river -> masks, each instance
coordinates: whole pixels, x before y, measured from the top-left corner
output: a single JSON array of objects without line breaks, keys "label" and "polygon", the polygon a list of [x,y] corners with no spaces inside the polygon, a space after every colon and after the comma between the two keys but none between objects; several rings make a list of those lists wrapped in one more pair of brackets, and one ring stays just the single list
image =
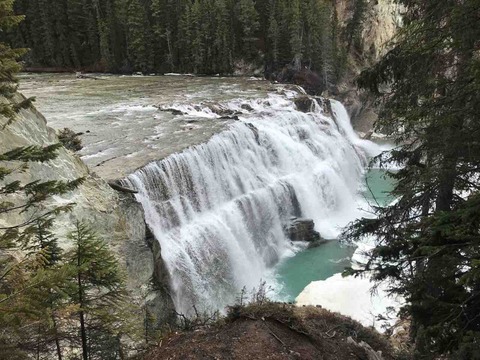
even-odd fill
[{"label": "river", "polygon": [[292,244],[285,236],[283,226],[294,216],[314,219],[317,231],[326,239],[336,239],[346,224],[367,213],[373,194],[381,202],[387,201],[383,194],[392,184],[379,170],[366,171],[369,158],[382,150],[381,146],[359,139],[353,130],[344,107],[338,102],[315,101],[308,113],[298,112],[293,100],[303,94],[295,88],[252,79],[224,78],[198,78],[182,76],[147,77],[101,76],[96,80],[90,79],[79,80],[68,74],[22,74],[20,90],[26,95],[37,97],[36,106],[46,117],[50,126],[59,129],[66,127],[82,133],[84,148],[79,154],[92,170],[107,180],[120,180],[140,191],[135,197],[143,206],[148,224],[162,248],[162,256],[169,272],[174,303],[179,311],[189,313],[195,303],[206,309],[220,309],[233,302],[241,288],[254,289],[263,279],[273,289],[270,295],[276,299],[292,301],[311,281],[326,279],[349,265],[354,249],[333,240],[314,249],[306,249],[306,243]]}]

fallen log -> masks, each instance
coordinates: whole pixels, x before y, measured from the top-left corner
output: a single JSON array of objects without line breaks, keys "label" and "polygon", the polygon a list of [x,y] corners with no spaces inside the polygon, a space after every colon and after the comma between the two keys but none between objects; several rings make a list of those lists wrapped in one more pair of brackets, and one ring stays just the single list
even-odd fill
[{"label": "fallen log", "polygon": [[108,185],[113,189],[120,192],[132,194],[137,194],[138,192],[138,191],[133,189],[127,188],[122,186],[117,183],[113,182],[108,182]]},{"label": "fallen log", "polygon": [[101,80],[100,78],[90,75],[84,74],[80,72],[77,72],[76,74],[76,78],[79,79],[86,79],[97,80]]}]

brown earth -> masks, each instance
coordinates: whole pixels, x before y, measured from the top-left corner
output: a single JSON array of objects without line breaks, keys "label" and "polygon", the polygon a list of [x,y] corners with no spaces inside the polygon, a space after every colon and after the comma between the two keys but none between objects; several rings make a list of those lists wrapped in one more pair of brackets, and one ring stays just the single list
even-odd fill
[{"label": "brown earth", "polygon": [[156,349],[142,358],[148,360],[179,359],[191,360],[204,359],[253,360],[258,359],[267,360],[302,359],[342,360],[346,359],[369,360],[395,359],[393,348],[385,338],[374,330],[366,328],[349,318],[315,307],[296,308],[290,304],[269,304],[240,307],[230,309],[228,317],[213,325],[188,332],[177,332],[164,337]]}]

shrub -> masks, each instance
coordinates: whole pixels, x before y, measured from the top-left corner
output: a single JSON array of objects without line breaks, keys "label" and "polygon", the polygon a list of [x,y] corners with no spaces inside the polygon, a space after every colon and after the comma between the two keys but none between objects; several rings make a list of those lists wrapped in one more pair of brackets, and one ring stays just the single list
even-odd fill
[{"label": "shrub", "polygon": [[64,128],[64,129],[59,131],[58,133],[58,137],[63,146],[69,150],[76,152],[80,151],[83,147],[82,145],[82,141],[79,137],[84,133],[76,133],[72,130],[68,128]]}]

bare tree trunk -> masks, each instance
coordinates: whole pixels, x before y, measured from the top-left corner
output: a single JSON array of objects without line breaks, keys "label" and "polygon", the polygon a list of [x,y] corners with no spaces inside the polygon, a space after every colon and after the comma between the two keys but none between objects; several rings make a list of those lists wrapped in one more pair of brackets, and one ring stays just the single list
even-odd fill
[{"label": "bare tree trunk", "polygon": [[78,267],[77,271],[78,271],[77,275],[78,289],[79,298],[80,312],[79,311],[81,337],[82,347],[82,352],[83,360],[88,360],[88,351],[86,331],[84,315],[83,308],[84,303],[83,302],[83,289],[81,279],[80,267],[81,263],[80,254],[80,249],[78,249],[77,265]]},{"label": "bare tree trunk", "polygon": [[55,337],[55,341],[57,354],[58,360],[62,360],[62,355],[60,343],[58,336],[58,333],[56,321],[54,315],[52,315],[52,319],[54,327]]},{"label": "bare tree trunk", "polygon": [[173,53],[171,41],[171,30],[169,29],[167,29],[165,34],[167,42],[168,50],[169,54],[168,55],[168,63],[169,61],[171,71],[174,71],[173,57]]}]

